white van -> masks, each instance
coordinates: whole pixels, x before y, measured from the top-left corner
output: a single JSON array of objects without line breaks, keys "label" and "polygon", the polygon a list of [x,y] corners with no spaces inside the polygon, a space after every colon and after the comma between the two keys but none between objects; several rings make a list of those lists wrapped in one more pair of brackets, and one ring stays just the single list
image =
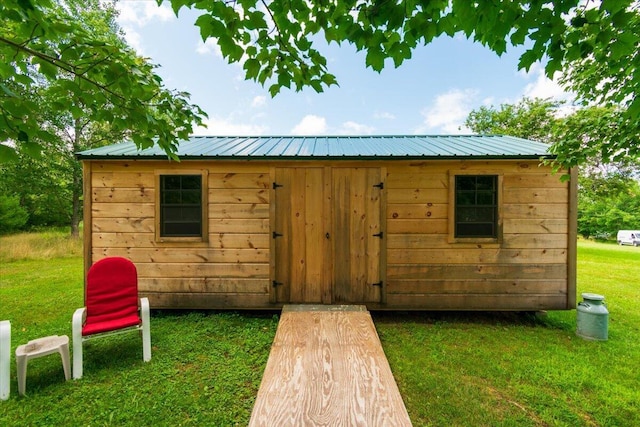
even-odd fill
[{"label": "white van", "polygon": [[640,230],[620,230],[617,234],[617,241],[619,245],[629,244],[635,246],[640,246]]}]

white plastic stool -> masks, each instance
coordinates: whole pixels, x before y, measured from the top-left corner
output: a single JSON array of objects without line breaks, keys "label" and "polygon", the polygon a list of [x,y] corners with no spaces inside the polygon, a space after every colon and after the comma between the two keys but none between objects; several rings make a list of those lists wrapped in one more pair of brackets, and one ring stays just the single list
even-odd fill
[{"label": "white plastic stool", "polygon": [[11,328],[10,321],[6,320],[0,322],[0,400],[8,400],[10,393],[10,358],[11,336]]},{"label": "white plastic stool", "polygon": [[16,350],[16,354],[18,385],[18,391],[20,395],[24,395],[26,384],[26,378],[27,364],[28,360],[48,355],[56,352],[60,353],[62,361],[65,378],[68,382],[70,378],[70,367],[69,344],[69,339],[67,335],[61,336],[53,336],[45,337],[30,341],[26,344],[19,346]]}]

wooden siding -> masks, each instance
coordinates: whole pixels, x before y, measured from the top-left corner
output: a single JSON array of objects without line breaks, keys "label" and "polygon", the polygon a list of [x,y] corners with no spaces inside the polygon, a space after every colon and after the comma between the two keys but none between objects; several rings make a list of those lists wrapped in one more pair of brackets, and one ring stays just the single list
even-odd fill
[{"label": "wooden siding", "polygon": [[[214,161],[85,161],[85,239],[85,268],[105,256],[125,256],[138,266],[140,291],[151,299],[153,308],[278,308],[291,301],[333,303],[339,295],[365,295],[360,302],[373,309],[518,310],[562,309],[575,307],[575,204],[575,183],[563,182],[546,167],[539,167],[536,161],[317,161],[278,162]],[[157,174],[171,169],[172,173],[201,171],[206,178],[206,235],[200,241],[160,240],[156,235]],[[451,177],[456,174],[498,174],[500,178],[500,238],[493,241],[451,238]],[[381,220],[366,225],[369,242],[364,250],[372,263],[365,273],[342,266],[346,258],[339,254],[343,245],[354,259],[361,255],[356,242],[339,238],[341,223],[360,226],[352,218],[345,222],[354,208],[360,219],[374,210]],[[281,280],[281,271],[291,271],[296,254],[286,251],[304,251],[305,270],[293,275],[301,281],[296,289],[275,289],[272,282]],[[336,285],[336,276],[342,269],[363,278],[362,283],[382,282],[373,295]],[[290,181],[301,188],[293,193],[307,196],[297,200],[287,196],[276,206],[278,190],[271,188],[276,178],[283,179],[278,169],[293,170]],[[282,227],[293,227],[314,238],[291,240],[282,254],[271,234]],[[346,208],[344,197],[349,193],[350,204],[362,198],[376,205]],[[358,175],[346,186],[340,183],[357,170],[376,170],[375,175]],[[384,190],[372,192],[373,181],[384,183]],[[368,236],[383,230],[384,239]]]},{"label": "wooden siding", "polygon": [[[270,276],[270,169],[269,165],[235,164],[231,167],[219,167],[215,164],[202,162],[169,163],[154,161],[110,161],[106,162],[85,162],[86,177],[91,183],[90,209],[91,225],[89,234],[91,263],[108,256],[123,256],[132,260],[138,268],[140,292],[151,299],[152,308],[269,308]],[[161,242],[156,236],[156,175],[169,171],[173,173],[192,173],[200,170],[205,172],[207,233],[204,239],[197,242],[166,239]]]},{"label": "wooden siding", "polygon": [[[551,174],[547,168],[539,167],[535,162],[464,161],[460,162],[429,162],[410,164],[389,164],[387,180],[388,193],[387,228],[389,232],[387,243],[387,305],[399,308],[462,310],[529,310],[566,308],[570,298],[568,282],[569,224],[569,184],[560,181],[560,174]],[[495,174],[501,176],[500,209],[501,236],[493,242],[482,239],[452,239],[450,216],[453,211],[450,201],[450,178],[457,174]]]}]

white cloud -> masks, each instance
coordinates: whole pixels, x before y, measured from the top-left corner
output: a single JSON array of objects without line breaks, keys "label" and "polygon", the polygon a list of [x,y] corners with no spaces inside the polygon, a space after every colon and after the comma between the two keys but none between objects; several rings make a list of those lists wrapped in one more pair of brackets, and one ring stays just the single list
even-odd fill
[{"label": "white cloud", "polygon": [[195,51],[199,54],[204,55],[212,54],[219,58],[223,58],[220,47],[218,45],[216,39],[210,38],[205,41],[199,40]]},{"label": "white cloud", "polygon": [[142,27],[152,21],[160,21],[165,22],[177,19],[170,7],[165,4],[159,6],[154,2],[117,2],[116,6],[119,12],[117,20],[121,26],[134,25],[138,27]]},{"label": "white cloud", "polygon": [[338,134],[343,135],[372,135],[376,128],[370,126],[358,123],[352,121],[344,122],[338,131]]},{"label": "white cloud", "polygon": [[566,92],[560,85],[558,81],[560,74],[556,73],[553,80],[548,78],[545,73],[542,65],[535,63],[527,73],[523,73],[523,76],[527,79],[535,79],[526,85],[523,92],[523,96],[531,98],[551,99],[560,101],[564,100],[565,101],[571,100],[575,97],[570,92]]},{"label": "white cloud", "polygon": [[252,124],[250,123],[238,123],[228,119],[216,117],[210,117],[205,121],[206,127],[200,126],[195,129],[193,133],[195,135],[233,136],[240,135],[247,136],[262,135],[266,133],[268,129],[266,126]]},{"label": "white cloud", "polygon": [[155,21],[167,22],[176,19],[176,17],[172,10],[167,5],[157,6],[155,2],[117,2],[116,7],[119,13],[117,19],[118,23],[124,32],[124,37],[127,43],[140,54],[144,52],[142,38],[137,29],[142,28],[150,22]]},{"label": "white cloud", "polygon": [[325,134],[327,130],[326,118],[314,115],[307,115],[291,130],[291,134],[296,135],[318,135]]},{"label": "white cloud", "polygon": [[143,50],[142,38],[140,34],[132,28],[123,29],[124,31],[124,38],[128,45],[134,49],[134,50],[140,54],[142,54]]},{"label": "white cloud", "polygon": [[422,110],[421,114],[424,118],[423,124],[416,129],[414,133],[440,133],[453,134],[468,133],[469,129],[464,126],[464,121],[470,112],[474,107],[478,92],[477,90],[467,89],[463,90],[459,89],[453,89],[448,92],[437,96],[432,105]]},{"label": "white cloud", "polygon": [[259,95],[254,97],[251,104],[252,108],[259,108],[265,106],[267,101],[266,96]]}]

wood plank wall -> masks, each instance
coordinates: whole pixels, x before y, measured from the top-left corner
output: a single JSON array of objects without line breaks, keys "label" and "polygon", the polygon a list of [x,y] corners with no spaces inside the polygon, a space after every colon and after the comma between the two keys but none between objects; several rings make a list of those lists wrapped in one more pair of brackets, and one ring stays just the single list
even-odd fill
[{"label": "wood plank wall", "polygon": [[[387,192],[387,301],[389,306],[408,308],[441,309],[488,309],[511,310],[567,309],[568,279],[567,265],[569,224],[568,217],[569,184],[560,180],[560,174],[552,174],[548,168],[539,167],[537,162],[462,161],[458,162],[428,162],[397,165],[392,163],[388,165]],[[450,233],[453,224],[449,217],[450,176],[458,171],[475,174],[499,174],[502,182],[501,218],[502,240],[497,243],[473,242],[454,242]]]},{"label": "wood plank wall", "polygon": [[[386,231],[384,240],[386,304],[370,305],[371,309],[526,310],[570,308],[575,288],[571,257],[570,186],[545,167],[539,167],[537,161],[516,162],[510,161],[391,161],[385,162],[295,162],[295,166],[357,166],[386,167]],[[107,256],[123,256],[132,260],[138,268],[140,291],[151,299],[154,308],[277,308],[270,288],[276,260],[270,249],[273,210],[271,185],[275,168],[291,166],[293,162],[220,162],[186,161],[170,164],[165,161],[85,161],[85,176],[91,183],[89,200],[84,200],[88,212],[84,220],[92,224],[85,234],[87,265]],[[156,172],[169,168],[188,171],[203,170],[207,171],[209,234],[203,243],[159,242],[155,234]],[[449,214],[450,176],[457,171],[482,174],[500,174],[502,183],[501,222],[502,236],[500,243],[452,242]]]},{"label": "wood plank wall", "polygon": [[[190,162],[173,163],[148,161],[106,162],[91,162],[91,225],[92,263],[106,256],[122,256],[130,259],[137,265],[140,292],[149,298],[153,308],[257,308],[269,306],[269,251],[270,239],[269,210],[270,166],[234,162],[232,167],[219,167],[215,164],[202,162]],[[206,170],[208,194],[208,235],[204,242],[159,242],[155,235],[156,170],[183,170],[189,173]]]}]

